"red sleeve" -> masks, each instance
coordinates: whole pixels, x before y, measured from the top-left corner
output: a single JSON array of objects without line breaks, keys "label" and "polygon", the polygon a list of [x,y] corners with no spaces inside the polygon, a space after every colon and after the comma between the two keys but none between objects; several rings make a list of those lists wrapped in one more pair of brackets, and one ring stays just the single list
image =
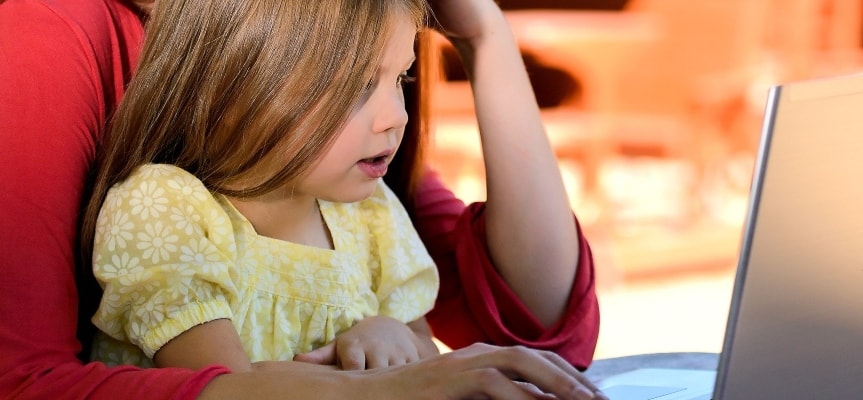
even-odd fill
[{"label": "red sleeve", "polygon": [[435,335],[450,347],[459,348],[475,342],[485,342],[500,345],[523,345],[528,347],[552,351],[560,355],[578,368],[585,369],[592,360],[598,337],[599,325],[599,313],[594,282],[593,259],[587,242],[579,229],[579,239],[580,259],[566,314],[553,326],[545,328],[526,307],[497,272],[489,258],[485,240],[484,203],[477,203],[467,207],[445,187],[435,172],[426,173],[418,188],[415,213],[417,229],[438,267],[441,279],[441,288],[435,307],[427,316]]},{"label": "red sleeve", "polygon": [[147,399],[194,398],[214,376],[228,371],[219,367],[202,370],[109,368],[97,363],[83,364],[75,357],[81,347],[76,337],[78,294],[75,279],[75,237],[83,186],[107,112],[116,102],[132,64],[131,45],[129,31],[122,29],[122,23],[137,23],[138,36],[144,35],[138,19],[117,0],[8,0],[0,3],[0,369],[0,398],[35,399],[105,399],[128,398]]}]

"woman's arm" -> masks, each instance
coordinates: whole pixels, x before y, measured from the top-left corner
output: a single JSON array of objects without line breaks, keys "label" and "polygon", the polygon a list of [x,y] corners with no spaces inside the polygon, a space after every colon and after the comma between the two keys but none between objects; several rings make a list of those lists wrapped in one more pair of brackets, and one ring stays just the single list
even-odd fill
[{"label": "woman's arm", "polygon": [[569,245],[578,247],[581,255],[564,316],[554,325],[546,326],[538,320],[501,276],[489,258],[486,244],[484,204],[479,203],[466,207],[443,183],[434,171],[429,170],[423,176],[417,188],[414,204],[415,224],[422,239],[436,263],[440,276],[440,288],[434,308],[426,316],[436,337],[452,348],[461,348],[476,342],[482,342],[500,345],[519,345],[555,352],[578,368],[586,368],[592,360],[598,337],[599,317],[590,247],[583,236]]},{"label": "woman's arm", "polygon": [[400,366],[359,371],[328,371],[317,368],[311,369],[305,363],[289,363],[290,369],[279,371],[263,371],[229,374],[216,377],[201,394],[201,400],[246,398],[251,399],[279,399],[283,398],[310,399],[449,399],[483,398],[509,400],[536,398],[514,381],[528,382],[559,399],[588,400],[608,400],[597,388],[562,359],[553,353],[530,350],[523,347],[511,347],[503,348],[480,344],[476,344],[469,347]]},{"label": "woman's arm", "polygon": [[539,118],[539,113],[514,39],[502,13],[493,2],[484,0],[437,0],[432,2],[439,26],[454,43],[464,61],[475,93],[488,181],[488,202],[465,206],[442,182],[434,171],[427,170],[417,186],[411,211],[418,231],[440,270],[441,287],[435,307],[427,316],[436,336],[449,346],[459,348],[478,341],[503,345],[516,344],[555,352],[577,367],[586,368],[592,359],[598,336],[599,312],[594,283],[593,260],[588,242],[583,236],[570,209],[557,165]]},{"label": "woman's arm", "polygon": [[465,66],[474,94],[486,172],[488,198],[485,212],[487,243],[490,257],[500,274],[542,324],[550,327],[564,315],[579,262],[579,252],[577,230],[555,156],[547,139],[538,108],[516,41],[500,9],[490,0],[437,0],[432,3],[442,31],[453,43]]},{"label": "woman's arm", "polygon": [[[394,367],[371,369],[366,373],[336,370],[330,366],[291,361],[248,363],[232,325],[229,320],[216,320],[192,328],[165,345],[155,356],[158,365],[181,365],[193,368],[219,361],[228,361],[239,369],[234,373],[216,377],[201,394],[200,399],[244,398],[255,399],[283,398],[286,394],[298,399],[360,399],[473,398],[481,394],[496,399],[527,398],[512,380],[524,380],[561,399],[600,399],[597,388],[556,354],[531,350],[521,347],[500,348],[486,345],[476,345],[443,355],[429,355],[424,359]],[[417,321],[420,325],[412,324],[411,329],[423,330],[424,321]]]}]

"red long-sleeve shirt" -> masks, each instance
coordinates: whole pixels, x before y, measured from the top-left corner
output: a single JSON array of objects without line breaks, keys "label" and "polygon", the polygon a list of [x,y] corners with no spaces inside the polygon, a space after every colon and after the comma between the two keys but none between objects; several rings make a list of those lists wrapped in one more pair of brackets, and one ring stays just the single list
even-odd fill
[{"label": "red long-sleeve shirt", "polygon": [[97,363],[82,365],[75,356],[81,348],[76,336],[78,293],[76,289],[74,254],[76,229],[83,187],[107,116],[117,103],[134,64],[144,34],[139,17],[119,1],[97,0],[8,0],[0,4],[0,398],[45,399],[194,398],[217,373],[228,372],[219,366],[198,371],[175,369],[139,371],[131,367],[109,368]]},{"label": "red long-sleeve shirt", "polygon": [[[115,0],[0,0],[0,398],[193,399],[214,376],[229,371],[217,365],[203,370],[112,368],[96,363],[83,364],[75,357],[81,347],[76,335],[78,295],[85,299],[99,294],[77,291],[75,276],[75,239],[84,183],[104,131],[105,120],[115,108],[136,63],[144,33],[140,18],[126,2]],[[455,349],[478,340],[502,345],[519,344],[556,351],[579,367],[591,361],[598,330],[598,310],[593,285],[592,259],[586,242],[581,238],[581,263],[567,314],[556,326],[544,330],[495,272],[486,255],[481,205],[467,208],[444,187],[437,176],[430,173],[422,183],[417,196],[417,228],[441,270],[442,290],[435,310],[428,316],[435,334]]]}]

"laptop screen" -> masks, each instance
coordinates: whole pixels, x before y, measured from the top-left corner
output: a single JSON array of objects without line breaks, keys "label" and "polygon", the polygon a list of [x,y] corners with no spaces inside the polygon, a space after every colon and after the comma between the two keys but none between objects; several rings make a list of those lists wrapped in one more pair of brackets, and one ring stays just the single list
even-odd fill
[{"label": "laptop screen", "polygon": [[863,398],[863,264],[863,74],[791,83],[771,89],[754,177],[725,342],[719,366],[715,399],[836,399]]}]

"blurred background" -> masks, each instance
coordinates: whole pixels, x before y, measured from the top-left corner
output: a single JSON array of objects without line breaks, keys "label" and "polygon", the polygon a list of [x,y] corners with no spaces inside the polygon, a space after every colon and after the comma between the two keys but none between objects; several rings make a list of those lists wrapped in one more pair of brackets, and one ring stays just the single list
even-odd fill
[{"label": "blurred background", "polygon": [[[596,359],[655,352],[697,351],[720,352],[753,169],[768,87],[777,83],[863,71],[863,0],[500,0],[519,42],[574,209],[594,249],[602,322]],[[481,154],[469,87],[456,55],[443,39],[435,41],[441,71],[434,87],[432,162],[449,186],[466,202],[485,199]]]}]

